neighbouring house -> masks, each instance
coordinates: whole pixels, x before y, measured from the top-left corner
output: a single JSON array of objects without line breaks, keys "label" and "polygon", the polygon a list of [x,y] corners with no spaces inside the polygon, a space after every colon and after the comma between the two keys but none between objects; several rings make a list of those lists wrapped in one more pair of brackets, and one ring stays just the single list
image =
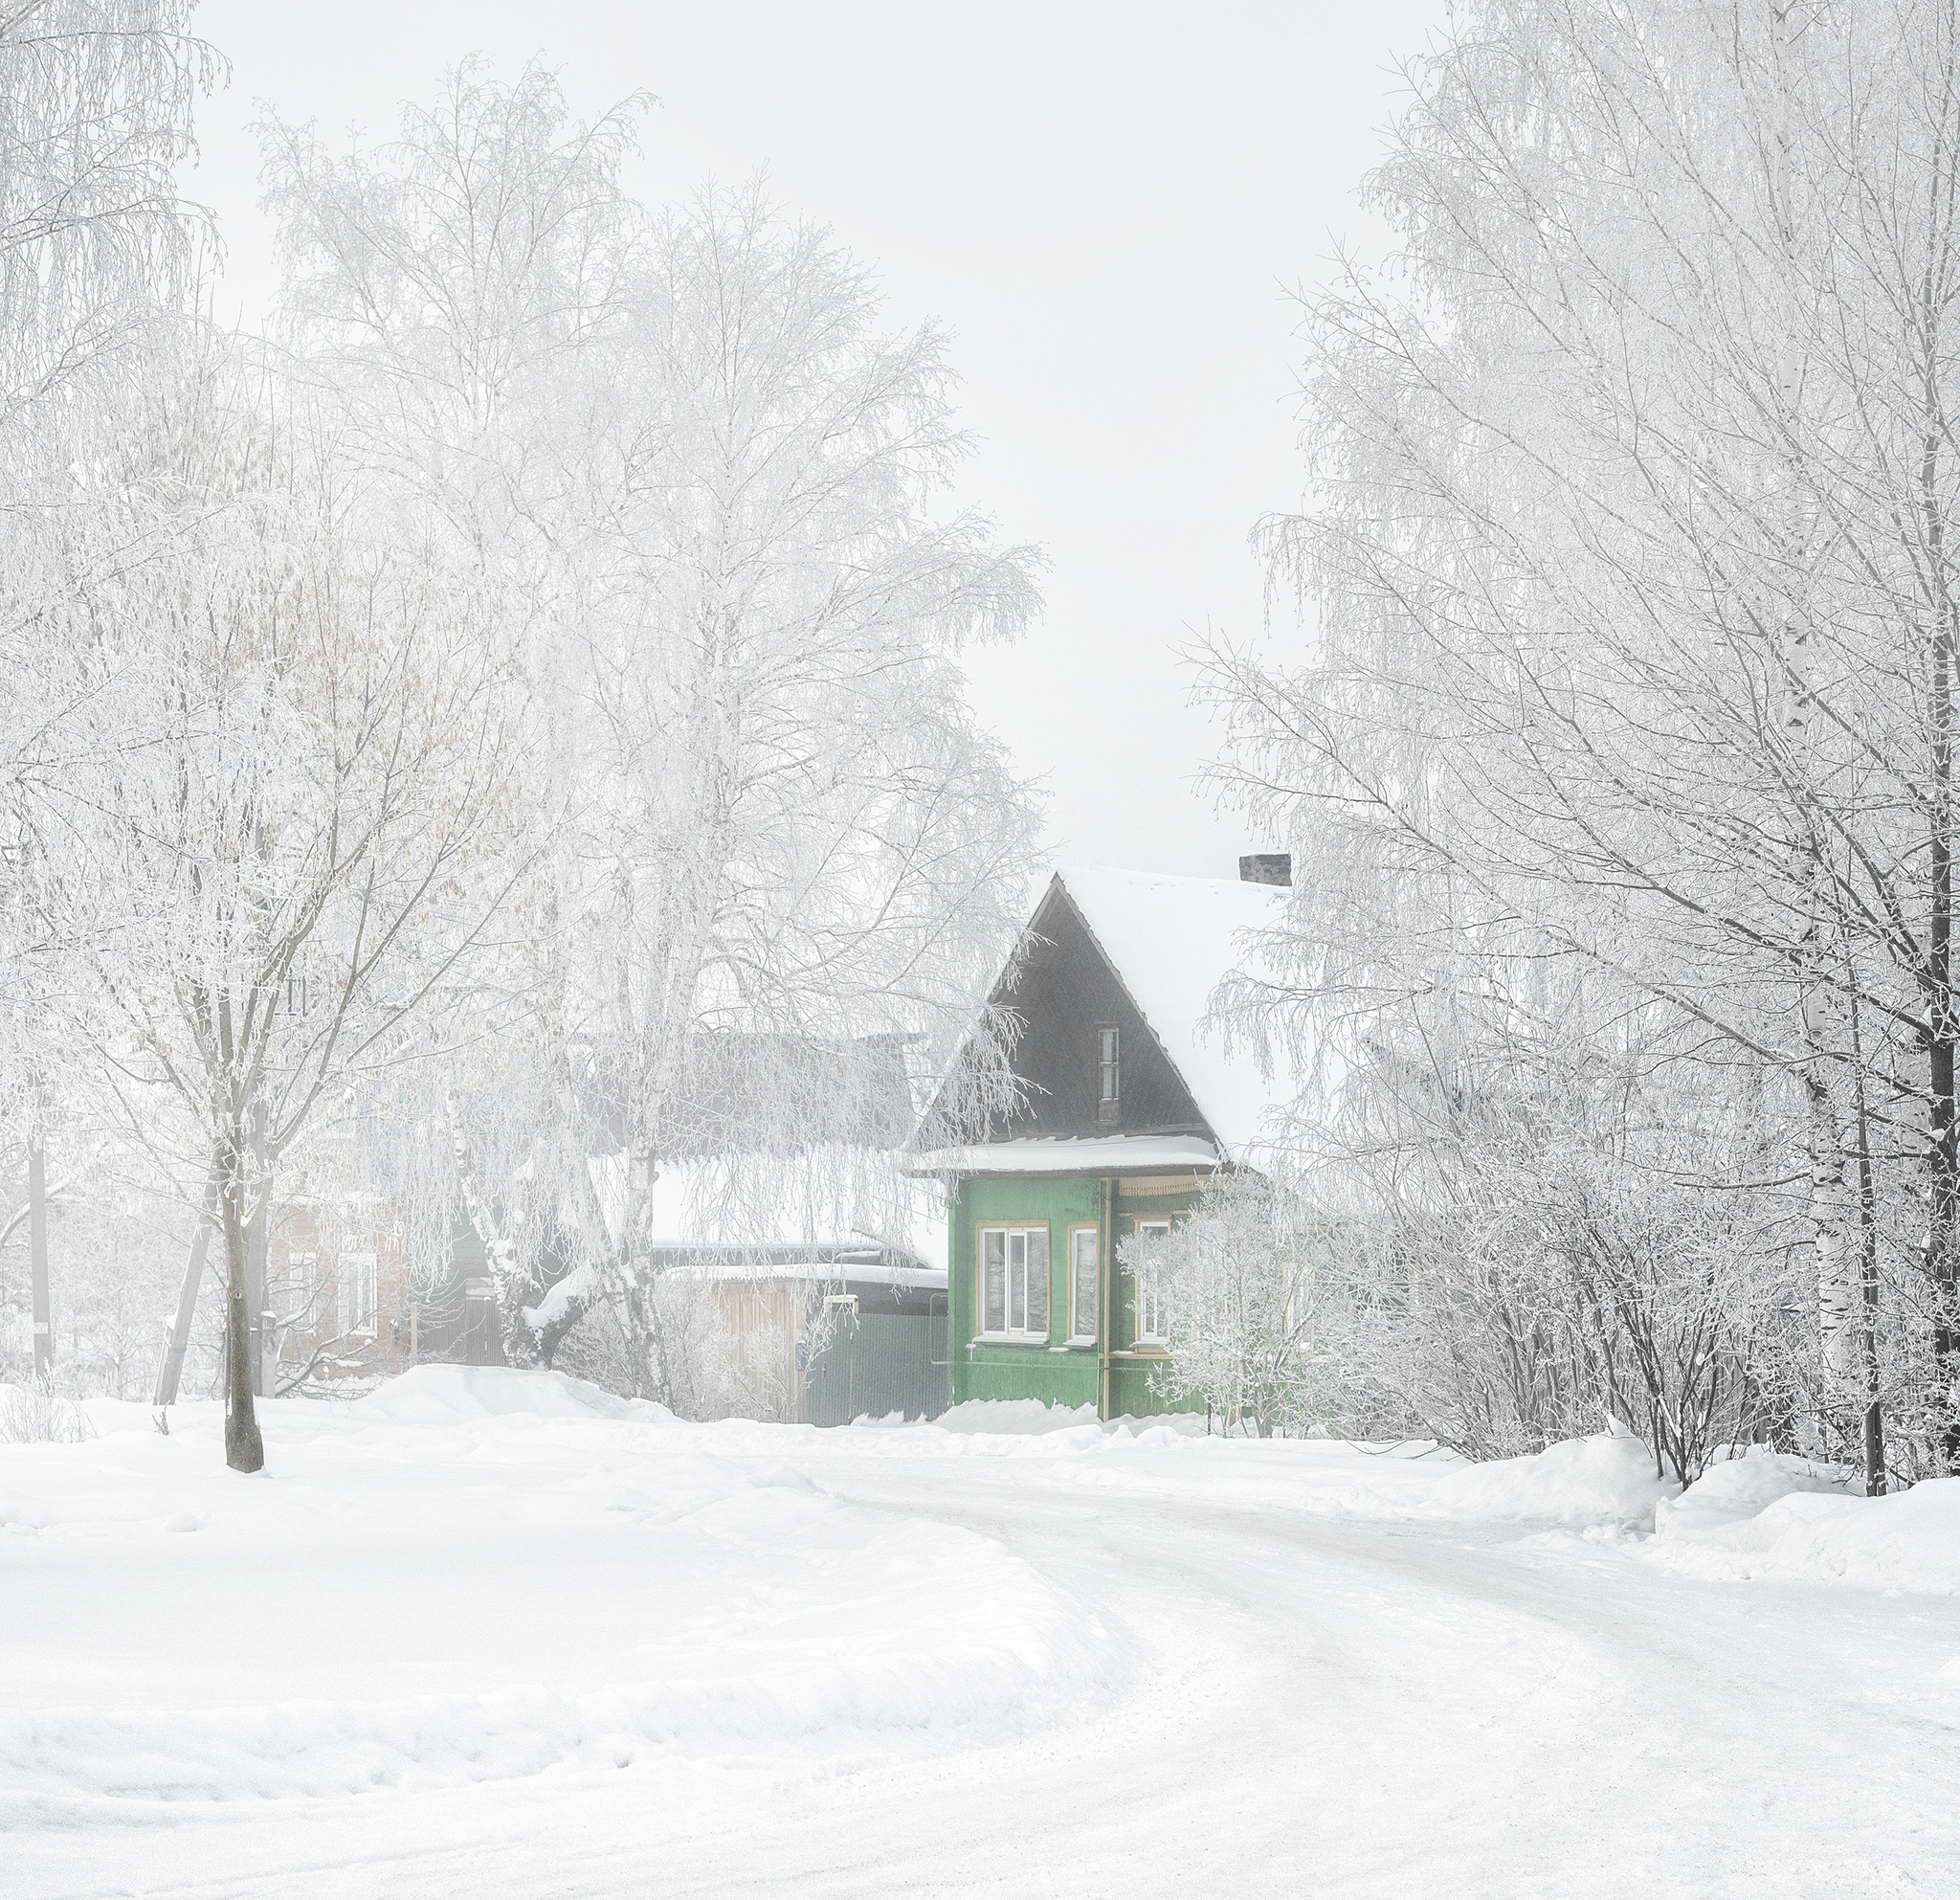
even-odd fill
[{"label": "neighbouring house", "polygon": [[400,1206],[375,1191],[326,1196],[300,1194],[283,1196],[273,1208],[262,1309],[265,1391],[355,1389],[423,1361],[499,1363],[496,1320],[480,1248],[467,1224],[456,1222],[442,1269],[412,1275],[406,1228]]},{"label": "neighbouring house", "polygon": [[[688,1039],[668,1107],[660,1166],[649,1209],[649,1255],[674,1400],[694,1416],[841,1424],[861,1414],[934,1417],[948,1403],[944,1347],[945,1269],[938,1210],[895,1164],[917,1114],[904,1035],[832,1038],[773,1032],[716,1031]],[[625,1158],[630,1064],[602,1045],[590,1047],[572,1083],[602,1201],[615,1194]],[[465,1290],[482,1305],[484,1324],[465,1320],[460,1338],[472,1352],[501,1359],[480,1240],[465,1223],[451,1258],[463,1260]]]},{"label": "neighbouring house", "polygon": [[[689,1359],[687,1403],[702,1416],[744,1416],[778,1421],[841,1424],[859,1415],[934,1417],[949,1402],[943,1339],[946,1280],[936,1206],[927,1221],[919,1186],[895,1165],[918,1112],[904,1035],[832,1038],[773,1032],[720,1031],[690,1037],[668,1115],[669,1138],[651,1210],[650,1263],[657,1272],[671,1343]],[[595,1171],[619,1166],[625,1121],[609,1108],[622,1088],[597,1050],[586,1084]]]},{"label": "neighbouring house", "polygon": [[[651,1257],[672,1350],[686,1357],[675,1394],[699,1415],[840,1425],[858,1416],[936,1417],[950,1401],[945,1345],[947,1275],[939,1195],[897,1168],[897,1153],[917,1117],[903,1037],[844,1039],[723,1033],[692,1039],[673,1116],[675,1135],[653,1194]],[[405,1206],[390,1194],[385,1129],[365,1120],[351,1123],[325,1176],[359,1188],[284,1196],[273,1214],[265,1284],[267,1389],[354,1389],[419,1361],[504,1362],[483,1242],[462,1211],[411,1248]],[[622,1163],[623,1118],[613,1106],[624,1084],[596,1051],[579,1077],[591,1165],[602,1185]],[[763,1096],[789,1109],[790,1136],[750,1107]],[[563,1272],[546,1249],[546,1285]]]},{"label": "neighbouring house", "polygon": [[[673,1294],[694,1290],[714,1318],[713,1338],[702,1342],[701,1356],[723,1362],[701,1367],[704,1414],[839,1426],[860,1416],[935,1418],[950,1401],[944,1345],[947,1280],[941,1223],[903,1218],[887,1194],[877,1194],[852,1217],[851,1180],[890,1169],[890,1151],[865,1149],[825,1169],[823,1154],[786,1158],[766,1190],[729,1199],[716,1194],[701,1164],[677,1166],[656,1189],[654,1262]],[[685,1302],[670,1297],[669,1307],[685,1325]]]},{"label": "neighbouring house", "polygon": [[906,1166],[948,1184],[948,1352],[953,1401],[1035,1399],[1121,1417],[1169,1409],[1150,1377],[1169,1356],[1161,1316],[1115,1258],[1125,1238],[1179,1221],[1215,1173],[1249,1161],[1272,1107],[1291,1094],[1284,1072],[1266,1073],[1249,1050],[1231,1048],[1207,1017],[1219,980],[1248,964],[1248,933],[1280,921],[1291,861],[1273,853],[1242,859],[1236,883],[1082,866],[1055,874],[991,1000],[1019,1015],[1012,1063],[1019,1084],[1015,1105],[961,1147],[928,1147],[917,1136]]}]

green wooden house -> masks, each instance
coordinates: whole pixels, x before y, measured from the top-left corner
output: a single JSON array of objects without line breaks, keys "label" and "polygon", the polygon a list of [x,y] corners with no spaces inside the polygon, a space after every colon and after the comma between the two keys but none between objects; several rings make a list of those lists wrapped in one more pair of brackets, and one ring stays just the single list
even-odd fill
[{"label": "green wooden house", "polygon": [[1102,1419],[1167,1410],[1150,1378],[1170,1352],[1154,1300],[1121,1266],[1116,1254],[1125,1238],[1183,1218],[1215,1172],[1248,1163],[1274,1100],[1288,1093],[1284,1075],[1266,1075],[1249,1052],[1230,1049],[1207,1016],[1221,979],[1249,964],[1254,933],[1279,921],[1289,861],[1266,856],[1242,860],[1237,883],[1084,867],[1056,873],[991,999],[1020,1017],[1013,1062],[1020,1086],[1016,1106],[960,1148],[914,1146],[909,1170],[945,1178],[948,1187],[947,1355],[953,1401],[1034,1399],[1074,1407],[1094,1404]]}]

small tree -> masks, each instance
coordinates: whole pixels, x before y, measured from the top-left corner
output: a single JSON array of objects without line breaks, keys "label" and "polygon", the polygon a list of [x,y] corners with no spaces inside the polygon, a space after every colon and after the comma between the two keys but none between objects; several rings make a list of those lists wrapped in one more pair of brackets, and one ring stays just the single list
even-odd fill
[{"label": "small tree", "polygon": [[183,352],[159,355],[131,403],[126,443],[87,472],[81,496],[25,548],[60,585],[34,593],[26,614],[53,717],[33,783],[36,915],[89,980],[72,1021],[139,1139],[178,1152],[214,1179],[227,1276],[227,1462],[252,1471],[264,1460],[255,1411],[246,1237],[278,1159],[339,1084],[378,1053],[395,1054],[407,1024],[484,924],[502,890],[477,854],[509,771],[507,682],[484,602],[427,524],[354,477],[308,411],[227,349],[193,336]]}]

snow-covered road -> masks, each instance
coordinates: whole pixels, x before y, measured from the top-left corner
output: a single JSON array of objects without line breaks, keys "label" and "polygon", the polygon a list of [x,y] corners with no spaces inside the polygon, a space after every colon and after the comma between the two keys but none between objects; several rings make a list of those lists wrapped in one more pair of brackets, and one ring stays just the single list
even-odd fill
[{"label": "snow-covered road", "polygon": [[[1816,1581],[1698,1579],[1652,1561],[1648,1538],[1469,1514],[1421,1515],[1434,1465],[1318,1485],[1326,1448],[956,1440],[947,1434],[668,1427],[676,1456],[760,1474],[776,1501],[813,1483],[838,1550],[849,1527],[934,1589],[937,1623],[986,1622],[986,1595],[1048,1621],[1014,1692],[946,1724],[879,1702],[782,1733],[753,1720],[738,1734],[631,1751],[626,1767],[576,1750],[539,1772],[338,1794],[141,1802],[33,1795],[5,1811],[8,1894],[533,1899],[563,1895],[1951,1895],[1960,1889],[1960,1607],[1953,1598]],[[884,1666],[828,1575],[813,1579],[814,1629],[793,1562],[730,1613],[726,1628],[814,1684],[824,1658],[858,1671]],[[993,1666],[991,1650],[923,1647],[916,1634],[891,1655],[944,1695]],[[0,1555],[13,1612],[51,1614],[34,1582],[77,1572],[16,1558],[61,1549],[53,1528]],[[584,1641],[602,1649],[615,1600],[605,1550],[567,1533],[590,1611]],[[488,1497],[509,1433],[471,1441],[469,1497]],[[493,1605],[504,1579],[480,1549],[454,1583]],[[523,1656],[476,1660],[477,1683],[523,1680]],[[692,1675],[703,1672],[701,1606],[690,1598]],[[298,1665],[268,1700],[323,1687]],[[553,1451],[561,1476],[591,1449],[574,1438]],[[221,1618],[238,1582],[227,1573],[206,1602]],[[442,1646],[441,1621],[416,1601],[426,1646]],[[753,1654],[713,1667],[746,1683],[759,1666]],[[138,1590],[125,1539],[107,1569]],[[48,1708],[44,1679],[10,1706]],[[575,1668],[546,1645],[534,1672]],[[0,1660],[27,1653],[17,1617]],[[87,1630],[60,1626],[59,1644],[85,1647]]]}]

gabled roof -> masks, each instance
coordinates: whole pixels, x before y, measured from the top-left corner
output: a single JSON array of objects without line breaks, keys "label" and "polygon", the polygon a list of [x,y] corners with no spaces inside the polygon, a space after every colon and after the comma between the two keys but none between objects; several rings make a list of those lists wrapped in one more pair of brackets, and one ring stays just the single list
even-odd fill
[{"label": "gabled roof", "polygon": [[[1273,885],[1140,873],[1095,866],[1058,867],[1035,910],[1030,931],[1056,928],[1056,905],[1065,903],[1133,1005],[1204,1122],[1204,1129],[994,1135],[974,1146],[910,1151],[908,1172],[932,1174],[1084,1171],[1145,1174],[1245,1162],[1259,1143],[1271,1109],[1290,1103],[1295,1092],[1290,1067],[1281,1060],[1263,1070],[1256,1054],[1241,1041],[1229,1048],[1223,1027],[1209,1017],[1214,994],[1228,974],[1258,971],[1255,934],[1281,922],[1288,893]],[[992,994],[995,1003],[1013,1004],[1015,969],[1011,965]],[[1020,993],[1044,980],[1040,957],[1019,971]]]},{"label": "gabled roof", "polygon": [[1288,893],[1269,884],[1140,873],[1098,866],[1064,865],[1055,875],[1187,1085],[1228,1157],[1237,1159],[1257,1143],[1270,1108],[1292,1099],[1292,1076],[1283,1062],[1265,1075],[1255,1054],[1240,1042],[1228,1051],[1223,1029],[1208,1017],[1214,993],[1226,975],[1258,967],[1249,934],[1280,923]]}]

